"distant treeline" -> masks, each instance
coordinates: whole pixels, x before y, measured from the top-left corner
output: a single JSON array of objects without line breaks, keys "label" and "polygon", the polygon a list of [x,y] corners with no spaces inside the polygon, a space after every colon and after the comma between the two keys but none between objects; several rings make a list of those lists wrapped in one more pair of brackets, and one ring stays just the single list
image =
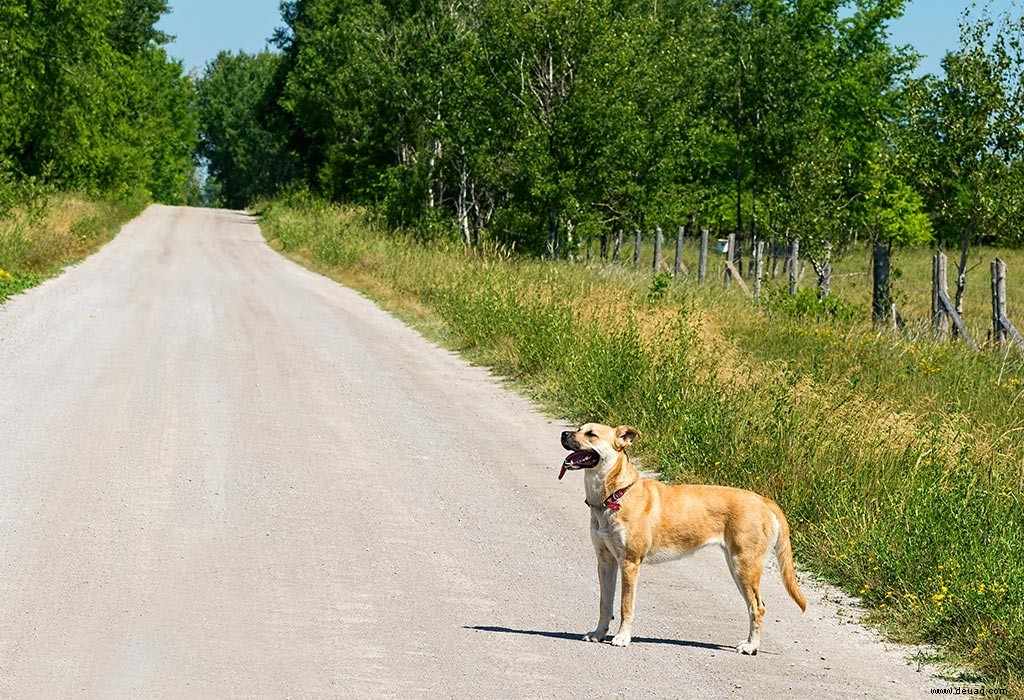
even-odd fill
[{"label": "distant treeline", "polygon": [[167,0],[90,0],[86,2],[43,0],[3,0],[0,4],[0,215],[40,186],[65,190],[75,189],[117,194],[144,190],[159,201],[178,202],[199,199],[194,156],[198,135],[194,107],[194,85],[183,73],[180,62],[170,61],[161,46],[168,38],[154,27],[161,14],[167,11]]},{"label": "distant treeline", "polygon": [[202,146],[223,203],[238,207],[297,183],[331,199],[373,205],[395,225],[412,226],[427,234],[456,233],[472,245],[483,232],[526,251],[567,251],[576,243],[617,229],[650,228],[695,220],[777,239],[800,237],[806,252],[855,237],[884,241],[1021,242],[1024,192],[1021,18],[991,16],[984,9],[962,19],[960,48],[945,57],[941,76],[912,77],[917,58],[909,48],[890,45],[886,25],[903,12],[903,0],[297,0],[282,4],[284,25],[275,38],[280,53],[221,55],[207,66],[198,88]]}]

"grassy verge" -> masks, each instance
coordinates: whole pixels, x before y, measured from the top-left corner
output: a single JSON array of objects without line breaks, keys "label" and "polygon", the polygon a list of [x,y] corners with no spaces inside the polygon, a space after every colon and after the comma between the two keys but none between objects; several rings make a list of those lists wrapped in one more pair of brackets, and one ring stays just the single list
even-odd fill
[{"label": "grassy verge", "polygon": [[58,193],[30,200],[0,217],[0,302],[33,286],[93,252],[113,237],[124,223],[138,214],[147,201],[140,195],[114,197],[94,197],[80,194]]},{"label": "grassy verge", "polygon": [[938,644],[945,658],[972,669],[972,678],[1022,691],[1024,623],[1024,362],[1018,353],[994,354],[877,333],[868,325],[808,318],[783,295],[771,295],[759,309],[737,295],[608,267],[515,259],[496,250],[469,256],[457,245],[420,245],[403,236],[378,230],[359,212],[296,199],[262,206],[262,230],[273,245],[297,260],[360,289],[422,326],[443,333],[445,342],[521,382],[540,402],[568,418],[637,425],[644,434],[640,459],[669,480],[722,483],[755,489],[778,500],[794,523],[794,544],[801,564],[862,598],[875,621],[900,640]]}]

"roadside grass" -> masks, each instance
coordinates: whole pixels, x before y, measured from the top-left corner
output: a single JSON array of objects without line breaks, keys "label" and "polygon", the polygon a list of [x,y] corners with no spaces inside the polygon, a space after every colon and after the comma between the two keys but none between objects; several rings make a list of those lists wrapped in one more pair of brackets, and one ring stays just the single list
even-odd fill
[{"label": "roadside grass", "polygon": [[0,216],[0,303],[56,274],[66,266],[86,257],[112,238],[124,223],[138,214],[146,204],[146,197],[140,194],[95,196],[76,193],[54,193],[28,199],[21,205]]},{"label": "roadside grass", "polygon": [[1020,353],[972,352],[961,346],[933,343],[926,332],[916,336],[877,331],[859,314],[816,315],[775,289],[759,308],[716,283],[702,287],[607,265],[517,259],[494,247],[469,255],[458,245],[445,242],[422,244],[405,235],[381,230],[362,212],[295,197],[259,206],[263,235],[281,252],[366,293],[499,374],[514,378],[545,407],[569,419],[633,424],[640,429],[639,460],[669,481],[719,483],[754,489],[778,500],[791,519],[799,563],[864,600],[872,619],[900,641],[938,644],[947,660],[970,669],[981,681],[1024,692],[1024,494],[1024,362]]}]

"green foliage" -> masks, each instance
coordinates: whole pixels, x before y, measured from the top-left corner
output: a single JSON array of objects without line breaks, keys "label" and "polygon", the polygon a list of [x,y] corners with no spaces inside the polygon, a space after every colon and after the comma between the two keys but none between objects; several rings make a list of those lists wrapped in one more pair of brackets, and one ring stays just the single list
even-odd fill
[{"label": "green foliage", "polygon": [[[363,0],[303,0],[283,4],[286,27],[276,38],[283,53],[274,80],[255,70],[249,78],[266,114],[274,115],[277,139],[286,138],[313,190],[332,198],[378,206],[392,226],[420,227],[431,235],[443,234],[442,220],[469,246],[488,234],[525,252],[571,255],[579,243],[615,230],[682,222],[692,216],[736,226],[756,208],[777,237],[809,236],[817,242],[840,241],[853,229],[847,223],[849,203],[858,197],[868,157],[883,140],[882,127],[895,113],[897,84],[911,64],[907,55],[885,43],[885,24],[902,10],[899,0],[859,0],[849,13],[839,0],[670,1],[666,3],[493,0],[397,4]],[[206,121],[207,149],[226,152],[256,128],[229,129],[241,120],[228,109]],[[224,172],[224,190],[247,187],[249,174]],[[211,80],[224,68],[214,63],[207,69]]]},{"label": "green foliage", "polygon": [[266,52],[255,55],[221,52],[207,67],[197,85],[196,109],[201,137],[199,153],[208,163],[209,176],[220,184],[216,202],[234,208],[242,208],[259,198],[276,194],[283,185],[296,176],[297,168],[287,146],[288,134],[274,130],[274,106],[268,103],[268,96],[274,88],[281,55]]},{"label": "green foliage", "polygon": [[923,245],[932,241],[934,236],[931,222],[924,210],[923,199],[896,171],[877,161],[872,161],[868,163],[867,182],[860,212],[873,239],[900,245]]},{"label": "green foliage", "polygon": [[10,297],[20,293],[33,286],[39,283],[39,278],[31,273],[17,272],[13,273],[0,269],[0,304]]},{"label": "green foliage", "polygon": [[780,314],[793,319],[814,320],[829,320],[847,323],[867,319],[867,313],[865,309],[846,302],[833,293],[821,297],[812,289],[805,287],[798,288],[796,295],[790,296],[787,290],[777,287],[766,287],[763,294],[764,307],[769,313],[775,315]]},{"label": "green foliage", "polygon": [[944,58],[942,76],[927,76],[910,84],[907,94],[907,128],[901,134],[912,181],[924,197],[940,238],[946,242],[992,241],[1013,235],[1024,226],[1024,211],[1019,193],[1024,186],[1021,160],[1024,155],[1024,86],[1020,80],[1024,70],[1024,48],[1019,40],[1024,18],[995,20],[985,13],[975,19],[966,13],[961,24],[961,47]]},{"label": "green foliage", "polygon": [[1020,21],[964,17],[962,47],[947,58],[943,77],[909,78],[915,55],[888,42],[887,25],[901,14],[906,0],[673,0],[656,4],[613,0],[568,4],[559,0],[430,0],[413,4],[358,0],[296,0],[282,4],[285,27],[276,37],[281,56],[223,57],[209,66],[203,84],[204,153],[212,160],[223,198],[237,205],[296,179],[328,199],[374,206],[392,226],[418,229],[421,237],[459,237],[468,247],[490,237],[526,253],[574,257],[579,246],[612,232],[675,226],[693,220],[781,241],[796,238],[820,271],[853,240],[868,238],[907,244],[952,240],[967,229],[1011,241],[1024,229],[1024,169],[1019,125],[1022,121]]},{"label": "green foliage", "polygon": [[653,277],[647,295],[648,300],[652,302],[661,301],[667,297],[671,288],[674,279],[671,274],[663,272],[658,272]]},{"label": "green foliage", "polygon": [[170,62],[158,43],[166,39],[153,25],[167,4],[159,0],[99,0],[83,3],[14,0],[0,4],[0,169],[8,180],[33,178],[62,189],[79,188],[107,191],[144,186],[160,201],[178,201],[194,168],[195,123],[191,109],[192,89],[179,64]]}]

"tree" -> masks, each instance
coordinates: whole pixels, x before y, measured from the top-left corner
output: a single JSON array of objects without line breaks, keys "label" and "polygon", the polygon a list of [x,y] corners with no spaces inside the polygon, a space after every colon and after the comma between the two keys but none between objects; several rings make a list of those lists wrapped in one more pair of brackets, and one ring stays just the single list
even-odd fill
[{"label": "tree", "polygon": [[287,144],[288,134],[269,127],[270,113],[277,108],[270,100],[281,58],[279,54],[264,52],[256,55],[222,52],[206,67],[196,86],[197,93],[195,104],[201,137],[198,154],[207,161],[209,176],[219,183],[218,202],[232,208],[245,207],[259,197],[275,194],[281,186],[297,176],[297,166]]},{"label": "tree", "polygon": [[1024,26],[1024,17],[1014,20],[1005,15],[998,23],[986,14],[973,19],[967,12],[961,21],[960,49],[945,56],[942,76],[926,76],[909,85],[904,149],[911,155],[910,170],[913,181],[923,194],[941,242],[960,244],[955,301],[956,310],[962,313],[970,246],[977,240],[993,241],[1024,226],[1024,214],[1019,193],[1023,185],[1021,162],[1024,151],[1024,97],[1021,76],[1024,69],[1024,51],[1018,38]]},{"label": "tree", "polygon": [[49,2],[42,0],[11,0],[0,5],[0,168],[15,178],[35,178],[63,188],[81,187],[108,190],[145,188],[164,201],[177,201],[192,175],[195,130],[190,107],[191,85],[182,75],[181,63],[170,62],[158,44],[167,38],[153,27],[167,3],[152,0],[98,0],[88,3]]}]

